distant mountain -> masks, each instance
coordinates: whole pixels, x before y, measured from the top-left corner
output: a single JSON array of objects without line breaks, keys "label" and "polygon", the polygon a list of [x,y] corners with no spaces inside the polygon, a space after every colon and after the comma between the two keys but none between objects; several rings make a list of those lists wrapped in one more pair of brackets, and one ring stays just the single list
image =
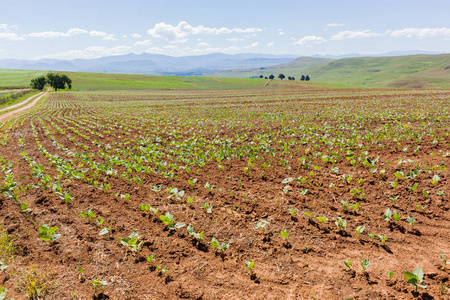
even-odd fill
[{"label": "distant mountain", "polygon": [[258,54],[234,54],[234,55],[219,53],[195,56],[174,57],[160,54],[147,54],[149,53],[137,54],[132,53],[124,55],[105,57],[93,59],[85,59],[63,60],[52,59],[26,60],[8,59],[0,60],[0,68],[13,69],[43,70],[62,71],[89,72],[132,74],[155,75],[168,75],[189,76],[202,75],[210,72],[230,69],[243,68],[256,68],[279,64],[287,63],[298,57],[294,55],[280,55]]},{"label": "distant mountain", "polygon": [[262,68],[230,70],[212,73],[207,76],[234,78],[242,78],[255,77],[260,75],[267,76],[273,74],[277,77],[279,73],[283,73],[286,77],[291,76],[299,79],[302,74],[309,75],[312,81],[354,85],[358,86],[381,86],[413,88],[442,87],[450,87],[450,54],[423,55],[391,56],[369,57],[356,57],[336,59],[311,57],[302,57],[288,63]]},{"label": "distant mountain", "polygon": [[338,55],[319,55],[317,54],[310,57],[320,58],[324,58],[339,59],[343,58],[364,57],[374,57],[395,56],[400,56],[413,55],[426,54],[430,55],[439,54],[445,54],[441,52],[434,52],[419,50],[415,50],[411,51],[393,51],[385,53],[371,54],[363,54],[353,53]]}]

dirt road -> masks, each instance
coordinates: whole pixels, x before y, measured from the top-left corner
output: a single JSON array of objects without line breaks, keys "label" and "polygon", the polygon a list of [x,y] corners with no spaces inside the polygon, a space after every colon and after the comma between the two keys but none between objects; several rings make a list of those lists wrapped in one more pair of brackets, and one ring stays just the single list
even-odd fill
[{"label": "dirt road", "polygon": [[13,109],[22,105],[32,99],[35,98],[32,102],[16,110],[14,110],[2,115],[0,115],[0,122],[3,122],[8,119],[22,112],[23,111],[28,109],[34,106],[43,96],[47,95],[47,90],[46,92],[42,92],[36,95],[30,97],[24,101],[14,105],[5,108],[1,110],[0,111],[0,112],[8,110]]}]

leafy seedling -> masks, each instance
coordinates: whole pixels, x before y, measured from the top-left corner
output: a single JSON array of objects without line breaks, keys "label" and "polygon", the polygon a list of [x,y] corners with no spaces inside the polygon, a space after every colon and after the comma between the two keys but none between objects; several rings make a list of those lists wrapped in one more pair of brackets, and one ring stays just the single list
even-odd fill
[{"label": "leafy seedling", "polygon": [[250,275],[251,279],[252,279],[256,278],[256,276],[254,272],[254,270],[255,262],[250,262],[249,261],[245,262],[245,263],[247,267],[250,271]]},{"label": "leafy seedling", "polygon": [[90,224],[92,220],[96,218],[96,216],[94,212],[93,213],[92,209],[88,209],[87,211],[80,211],[80,215],[86,219]]},{"label": "leafy seedling", "polygon": [[304,248],[305,250],[303,251],[307,254],[311,249],[311,247],[309,246],[305,246]]},{"label": "leafy seedling", "polygon": [[110,234],[112,225],[113,225],[113,222],[112,222],[109,227],[106,227],[102,229],[99,233],[100,236],[108,234]]},{"label": "leafy seedling", "polygon": [[171,215],[168,211],[165,215],[161,215],[160,218],[164,223],[170,230],[176,230],[186,225],[185,223],[179,222],[175,224],[173,215]]},{"label": "leafy seedling", "polygon": [[347,268],[348,266],[349,272],[352,272],[351,265],[352,267],[352,262],[348,260],[344,260],[344,263]]},{"label": "leafy seedling", "polygon": [[383,216],[383,220],[387,221],[391,221],[392,217],[392,212],[390,208],[387,208]]},{"label": "leafy seedling", "polygon": [[344,211],[347,211],[348,209],[349,202],[347,201],[341,200],[341,202],[343,206]]},{"label": "leafy seedling", "polygon": [[340,232],[344,232],[346,228],[347,222],[344,218],[344,221],[341,217],[337,217],[339,218],[335,221],[335,223],[338,228]]},{"label": "leafy seedling", "polygon": [[422,285],[423,277],[424,273],[421,267],[417,267],[412,273],[408,271],[404,271],[404,276],[408,283],[410,283],[414,288],[415,286],[415,290],[417,293],[417,287],[426,288],[427,286],[423,284]]},{"label": "leafy seedling", "polygon": [[441,253],[440,252],[440,257],[444,264],[442,268],[443,271],[446,271],[446,265],[448,264],[446,259],[445,254]]},{"label": "leafy seedling", "polygon": [[417,223],[415,218],[413,216],[409,215],[408,214],[406,221],[407,219],[408,224],[411,225],[411,226],[413,229],[416,224]]},{"label": "leafy seedling", "polygon": [[370,260],[368,259],[364,259],[366,260],[360,261],[360,263],[363,269],[363,274],[366,274],[366,271],[370,264]]},{"label": "leafy seedling", "polygon": [[377,235],[379,238],[383,246],[384,245],[385,245],[386,236],[378,235]]},{"label": "leafy seedling", "polygon": [[107,282],[105,281],[101,281],[98,279],[97,279],[93,281],[89,281],[91,284],[95,294],[97,294],[97,289],[100,287],[102,295],[104,289],[107,285]]},{"label": "leafy seedling", "polygon": [[328,220],[325,216],[323,217],[317,217],[317,220],[322,223],[322,229],[324,228],[325,224]]},{"label": "leafy seedling", "polygon": [[7,270],[8,266],[3,263],[3,261],[0,261],[0,271],[5,272]]},{"label": "leafy seedling", "polygon": [[267,225],[271,223],[263,219],[261,219],[260,222],[257,223],[255,227],[256,229],[263,228],[263,232],[264,234],[265,228],[266,224]]},{"label": "leafy seedling", "polygon": [[357,231],[358,239],[360,238],[360,234],[362,234],[365,228],[365,226],[363,225],[359,226],[355,229],[356,233]]},{"label": "leafy seedling", "polygon": [[289,234],[286,229],[283,229],[280,233],[281,238],[284,238],[285,240],[285,244],[288,245],[289,245],[288,239],[289,235]]},{"label": "leafy seedling", "polygon": [[121,238],[120,241],[123,246],[128,247],[128,249],[132,251],[137,253],[139,257],[139,251],[143,241],[142,241],[138,244],[137,245],[138,238],[137,240],[138,235],[138,231],[135,231],[131,233],[128,238]]},{"label": "leafy seedling", "polygon": [[6,294],[8,290],[9,289],[4,288],[6,287],[0,286],[0,300],[14,300],[14,298],[6,298]]},{"label": "leafy seedling", "polygon": [[204,231],[199,232],[201,233],[196,233],[193,231],[193,227],[190,223],[187,228],[187,233],[190,237],[191,235],[193,236],[197,239],[200,244],[204,243],[203,242],[203,239]]},{"label": "leafy seedling", "polygon": [[209,204],[205,203],[201,206],[206,210],[206,213],[211,214],[212,212],[212,206]]},{"label": "leafy seedling", "polygon": [[61,234],[55,232],[58,230],[58,227],[51,227],[50,229],[49,225],[45,224],[41,226],[39,226],[39,232],[38,237],[42,240],[46,242],[48,242],[52,245],[53,245],[55,240],[61,237]]},{"label": "leafy seedling", "polygon": [[228,249],[229,247],[229,242],[226,241],[221,244],[220,244],[216,238],[212,238],[211,242],[210,243],[213,248],[216,249],[220,250],[222,253]]},{"label": "leafy seedling", "polygon": [[296,216],[295,215],[295,210],[292,208],[288,210],[292,217]]},{"label": "leafy seedling", "polygon": [[392,271],[388,270],[387,269],[387,274],[390,280],[393,278],[394,274]]}]

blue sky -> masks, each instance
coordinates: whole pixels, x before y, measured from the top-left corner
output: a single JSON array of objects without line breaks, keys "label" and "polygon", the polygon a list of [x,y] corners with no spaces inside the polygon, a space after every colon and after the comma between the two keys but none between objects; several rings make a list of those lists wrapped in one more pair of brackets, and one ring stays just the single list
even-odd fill
[{"label": "blue sky", "polygon": [[395,51],[423,50],[437,52],[450,52],[450,0],[377,0],[371,1],[357,0],[305,0],[289,1],[246,0],[234,1],[194,0],[190,1],[176,0],[145,1],[141,0],[89,0],[40,0],[0,0],[0,59],[12,58],[27,59],[49,58],[72,59],[147,52],[176,56],[197,55],[217,52],[230,53],[258,53],[307,55],[324,54],[338,55],[351,53],[374,54]]}]

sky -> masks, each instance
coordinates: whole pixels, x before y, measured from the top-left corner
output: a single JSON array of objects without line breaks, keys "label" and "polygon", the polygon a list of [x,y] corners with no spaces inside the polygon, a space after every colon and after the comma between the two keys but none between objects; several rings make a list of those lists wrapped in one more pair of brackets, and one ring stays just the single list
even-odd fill
[{"label": "sky", "polygon": [[34,59],[51,58],[62,59],[91,58],[132,53],[140,54],[145,52],[175,56],[198,55],[218,52],[232,54],[240,53],[291,54],[300,56],[358,54],[369,55],[397,51],[425,51],[450,53],[450,0],[307,0],[285,1],[249,0],[229,0],[225,1],[205,0],[146,0],[39,0],[0,0],[0,59]]}]

